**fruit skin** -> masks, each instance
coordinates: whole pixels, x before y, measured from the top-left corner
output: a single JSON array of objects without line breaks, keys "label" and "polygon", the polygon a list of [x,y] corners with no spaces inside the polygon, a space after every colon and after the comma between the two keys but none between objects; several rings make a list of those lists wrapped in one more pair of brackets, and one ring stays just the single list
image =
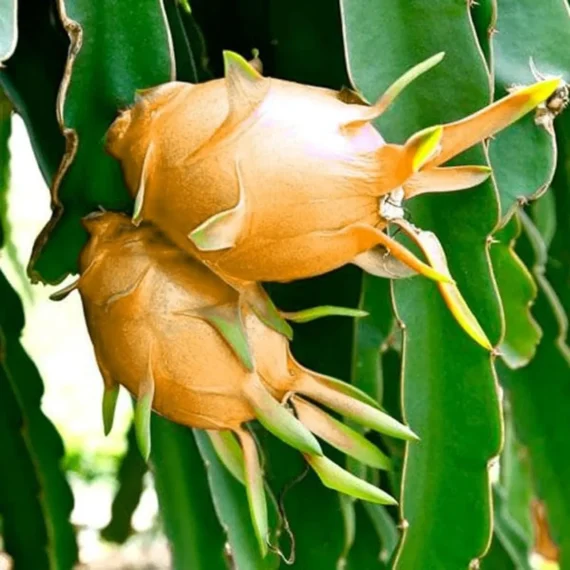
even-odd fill
[{"label": "fruit skin", "polygon": [[[240,302],[240,295],[203,264],[172,244],[153,226],[145,223],[136,228],[124,214],[96,213],[85,218],[84,225],[92,236],[80,256],[81,275],[76,285],[82,300],[88,329],[107,392],[111,394],[117,383],[125,386],[150,415],[150,408],[175,422],[199,429],[241,431],[243,423],[257,419],[292,445],[306,452],[321,453],[316,441],[294,416],[281,403],[285,399],[294,401],[295,393],[305,394],[314,400],[350,415],[359,415],[375,429],[400,437],[416,438],[411,431],[376,408],[376,404],[351,386],[310,371],[297,363],[289,352],[288,339],[261,321],[247,303]],[[303,436],[310,436],[308,443],[303,441]]]},{"label": "fruit skin", "polygon": [[[338,236],[338,231],[357,223],[378,224],[378,196],[373,189],[380,187],[380,173],[369,167],[375,163],[374,153],[385,142],[369,123],[347,135],[341,129],[366,106],[348,105],[339,100],[336,92],[273,79],[266,98],[254,114],[232,130],[222,126],[230,111],[225,80],[220,79],[197,85],[168,84],[142,97],[139,103],[120,117],[111,129],[107,141],[109,152],[122,160],[127,185],[134,195],[144,183],[142,217],[155,222],[181,247],[192,252],[196,249],[187,235],[213,216],[236,207],[241,194],[245,194],[245,210],[255,207],[255,215],[246,214],[236,246],[222,251],[200,252],[200,256],[228,274],[248,281],[278,280],[286,281],[334,269],[360,253],[357,241],[350,236]],[[212,134],[222,132],[218,142],[211,140]],[[237,146],[225,142],[226,129],[228,139],[236,140]],[[117,132],[126,129],[122,138]],[[330,249],[335,242],[337,252]]]},{"label": "fruit skin", "polygon": [[[106,385],[122,384],[136,397],[140,396],[141,383],[151,374],[154,384],[153,410],[173,421],[196,428],[209,429],[237,429],[242,423],[256,418],[251,405],[243,396],[243,387],[251,375],[236,356],[230,346],[208,320],[208,315],[237,303],[238,294],[203,265],[172,245],[152,227],[144,225],[137,229],[126,216],[108,213],[85,220],[92,237],[80,257],[81,276],[78,287],[83,303],[87,325]],[[287,378],[287,341],[283,336],[264,325],[246,307],[244,319],[250,335],[261,343],[259,365],[265,372],[267,364],[264,354],[271,352],[281,352],[282,358],[273,360],[274,376]],[[279,380],[268,385],[277,397],[284,395],[286,380]]]},{"label": "fruit skin", "polygon": [[[444,282],[445,278],[423,266],[383,232],[388,223],[404,216],[401,199],[429,192],[458,190],[473,187],[489,177],[490,169],[478,166],[439,168],[442,163],[512,123],[549,96],[558,87],[559,80],[550,80],[522,89],[463,120],[415,133],[404,145],[387,143],[371,123],[408,83],[443,57],[430,58],[400,78],[375,105],[369,106],[333,90],[263,77],[237,54],[225,52],[226,77],[199,84],[171,82],[142,92],[134,106],[123,112],[107,132],[107,151],[121,162],[127,186],[136,199],[134,220],[148,219],[162,229],[178,246],[201,259],[228,282],[288,281],[318,275],[352,262],[375,274],[391,276],[384,266],[387,251],[417,271]],[[361,255],[372,250],[377,254],[364,260]],[[392,195],[396,204],[385,201]]]}]

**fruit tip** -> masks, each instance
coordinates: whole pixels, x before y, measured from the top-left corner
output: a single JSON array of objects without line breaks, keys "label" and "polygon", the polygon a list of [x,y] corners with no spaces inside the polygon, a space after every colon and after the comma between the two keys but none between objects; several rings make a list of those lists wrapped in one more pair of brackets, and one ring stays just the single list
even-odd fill
[{"label": "fruit tip", "polygon": [[264,558],[268,555],[269,549],[269,547],[266,539],[262,541],[258,541],[261,557]]},{"label": "fruit tip", "polygon": [[432,58],[435,63],[437,63],[441,62],[444,58],[446,54],[445,50],[437,53]]},{"label": "fruit tip", "polygon": [[407,426],[404,426],[405,430],[403,430],[403,438],[409,441],[420,441],[421,439],[420,437]]},{"label": "fruit tip", "polygon": [[422,274],[426,277],[431,279],[437,282],[445,284],[454,285],[456,284],[455,280],[449,275],[439,271],[430,266],[426,266],[432,271],[424,271]]},{"label": "fruit tip", "polygon": [[493,351],[493,346],[480,325],[470,310],[465,311],[460,309],[460,312],[456,316],[458,322],[468,335],[478,344],[489,351]]},{"label": "fruit tip", "polygon": [[534,84],[524,88],[521,91],[529,97],[529,101],[535,106],[545,101],[564,83],[561,77],[555,77]]},{"label": "fruit tip", "polygon": [[413,431],[412,431],[410,427],[406,425],[396,421],[396,425],[391,427],[390,431],[385,432],[389,436],[407,441],[420,441],[420,437]]},{"label": "fruit tip", "polygon": [[443,134],[445,128],[441,125],[435,125],[437,126],[430,127],[415,134],[412,138],[418,141],[418,145],[415,151],[412,161],[412,170],[417,173],[438,151]]},{"label": "fruit tip", "polygon": [[486,336],[482,336],[481,338],[475,338],[476,341],[484,348],[488,351],[492,352],[495,350],[493,346],[489,340]]},{"label": "fruit tip", "polygon": [[260,73],[243,57],[239,54],[230,50],[223,50],[224,72],[225,77],[228,77],[228,74],[231,69],[238,70],[243,75],[251,79],[257,79],[262,77]]},{"label": "fruit tip", "polygon": [[393,497],[390,495],[388,495],[384,497],[385,503],[383,503],[387,506],[398,506],[399,504],[397,500]]}]

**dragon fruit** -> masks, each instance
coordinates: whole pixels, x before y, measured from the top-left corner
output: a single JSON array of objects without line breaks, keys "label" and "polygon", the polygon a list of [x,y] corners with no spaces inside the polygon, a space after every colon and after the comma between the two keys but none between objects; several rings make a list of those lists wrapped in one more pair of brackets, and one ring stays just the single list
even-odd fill
[{"label": "dragon fruit", "polygon": [[417,438],[410,429],[381,411],[375,401],[349,384],[311,371],[300,365],[290,353],[288,339],[258,318],[248,303],[240,303],[240,294],[203,264],[173,244],[149,223],[135,227],[124,214],[96,212],[83,221],[91,236],[80,257],[80,278],[65,293],[78,288],[83,304],[87,326],[104,383],[103,420],[105,432],[110,432],[119,385],[123,385],[136,399],[135,424],[139,445],[146,458],[150,452],[150,418],[151,409],[173,421],[190,427],[207,430],[222,460],[236,477],[246,485],[252,517],[262,551],[266,553],[268,526],[263,481],[256,444],[246,424],[256,419],[273,434],[303,453],[308,463],[327,486],[362,499],[387,504],[396,503],[390,495],[345,470],[325,457],[315,435],[360,461],[375,468],[389,468],[389,459],[364,436],[331,416],[316,404],[323,405],[366,427],[399,438],[412,440]]},{"label": "dragon fruit", "polygon": [[[438,54],[408,71],[373,105],[368,105],[355,94],[264,77],[236,53],[225,52],[225,77],[200,84],[172,82],[141,92],[135,105],[116,118],[107,135],[107,150],[121,162],[128,188],[135,198],[134,221],[151,220],[183,249],[207,263],[210,268],[238,290],[246,290],[250,283],[269,281],[284,282],[318,275],[350,263],[382,277],[403,277],[417,272],[436,280],[455,317],[470,335],[488,349],[492,346],[454,284],[435,234],[421,231],[405,221],[402,201],[424,193],[454,191],[474,187],[491,175],[488,166],[442,166],[449,159],[498,132],[546,100],[560,86],[560,79],[549,79],[514,91],[503,99],[460,121],[428,128],[411,136],[404,144],[387,143],[372,123],[413,79],[439,62],[444,54]],[[428,259],[425,263],[386,232],[389,223],[400,227],[418,243]]]}]

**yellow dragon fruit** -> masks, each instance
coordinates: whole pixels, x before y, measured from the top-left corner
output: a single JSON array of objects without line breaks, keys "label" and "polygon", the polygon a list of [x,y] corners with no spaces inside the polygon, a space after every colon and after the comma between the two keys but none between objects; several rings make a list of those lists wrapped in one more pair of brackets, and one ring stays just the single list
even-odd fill
[{"label": "yellow dragon fruit", "polygon": [[[413,135],[403,144],[387,143],[370,122],[380,116],[408,83],[440,61],[444,54],[438,54],[408,71],[372,106],[341,92],[264,77],[236,53],[225,52],[225,78],[198,84],[171,82],[141,93],[137,103],[118,117],[107,134],[107,150],[121,162],[128,188],[135,197],[134,221],[151,220],[180,247],[204,261],[221,277],[241,291],[249,284],[264,281],[289,281],[321,274],[351,262],[378,276],[399,277],[418,272],[436,280],[448,304],[463,327],[481,344],[490,349],[489,341],[462,298],[449,273],[442,248],[433,234],[421,231],[405,221],[401,201],[428,192],[454,191],[472,187],[487,179],[491,170],[484,166],[441,166],[446,161],[504,128],[546,100],[561,83],[552,78],[518,90],[499,101],[462,120],[429,128]],[[400,227],[414,238],[428,258],[426,264],[385,232],[389,223]]]},{"label": "yellow dragon fruit", "polygon": [[352,386],[302,367],[291,355],[287,338],[262,322],[247,304],[240,303],[239,294],[204,265],[174,245],[151,225],[144,223],[137,227],[123,214],[97,212],[87,217],[83,222],[91,236],[80,257],[80,278],[66,293],[76,287],[81,295],[88,329],[105,386],[103,401],[103,420],[106,433],[110,431],[119,384],[124,385],[136,399],[135,422],[139,444],[145,457],[150,453],[150,409],[176,422],[208,431],[218,453],[231,472],[246,485],[252,517],[262,551],[267,551],[267,516],[262,474],[255,442],[245,424],[256,419],[276,436],[302,452],[308,463],[327,486],[362,499],[387,504],[396,503],[391,496],[348,472],[325,457],[314,434],[356,459],[375,468],[389,468],[389,459],[365,437],[332,417],[314,403],[321,404],[367,427],[398,438],[416,439],[412,431],[380,410],[374,401]]}]

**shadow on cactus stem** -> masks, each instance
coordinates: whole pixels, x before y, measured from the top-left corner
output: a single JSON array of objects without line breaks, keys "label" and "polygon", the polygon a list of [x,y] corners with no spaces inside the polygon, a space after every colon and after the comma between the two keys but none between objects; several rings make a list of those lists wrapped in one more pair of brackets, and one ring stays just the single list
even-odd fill
[{"label": "shadow on cactus stem", "polygon": [[[257,419],[266,429],[303,454],[307,462],[327,487],[369,501],[385,504],[397,503],[390,495],[345,470],[325,457],[316,436],[366,465],[383,469],[390,468],[389,459],[361,434],[332,417],[316,404],[320,404],[376,431],[407,440],[418,439],[412,431],[380,410],[375,401],[349,384],[308,370],[296,362],[290,353],[287,338],[262,322],[248,304],[239,305],[239,294],[201,263],[173,245],[152,226],[145,224],[136,227],[122,214],[96,212],[83,221],[91,236],[80,257],[81,275],[75,285],[82,298],[87,325],[105,385],[103,404],[103,422],[106,432],[111,428],[113,409],[119,382],[136,398],[135,421],[138,443],[146,459],[150,451],[149,419],[152,409],[173,421],[195,428],[208,430],[216,451],[227,468],[245,486],[256,533],[262,553],[267,554],[268,521],[263,476],[256,443],[247,427],[247,422]],[[317,315],[336,313],[335,307],[312,312]],[[305,320],[312,314],[304,312],[300,318]]]}]

